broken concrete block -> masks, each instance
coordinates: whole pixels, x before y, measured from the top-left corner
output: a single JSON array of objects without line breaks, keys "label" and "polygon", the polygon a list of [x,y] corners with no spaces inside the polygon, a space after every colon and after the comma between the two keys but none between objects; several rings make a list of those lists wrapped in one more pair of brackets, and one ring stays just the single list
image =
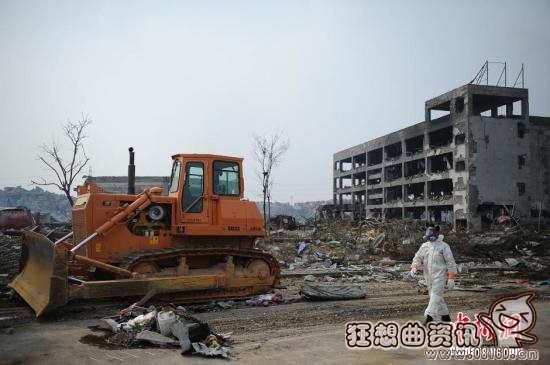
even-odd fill
[{"label": "broken concrete block", "polygon": [[171,326],[176,322],[177,318],[174,312],[172,311],[159,311],[157,317],[157,321],[160,332],[163,336],[169,336],[171,332]]},{"label": "broken concrete block", "polygon": [[508,264],[508,265],[513,267],[514,266],[518,265],[519,263],[519,261],[513,258],[506,258],[505,260]]},{"label": "broken concrete block", "polygon": [[147,330],[143,330],[136,335],[135,339],[148,342],[153,344],[162,346],[173,345],[179,345],[179,342],[168,337],[164,336],[159,333]]},{"label": "broken concrete block", "polygon": [[99,320],[98,328],[111,331],[117,334],[120,330],[120,325],[114,320],[110,318],[104,318]]},{"label": "broken concrete block", "polygon": [[304,281],[307,281],[312,282],[316,281],[316,280],[315,276],[311,275],[307,275],[304,277]]},{"label": "broken concrete block", "polygon": [[182,322],[178,320],[172,324],[170,330],[173,336],[179,339],[179,344],[183,352],[188,352],[191,348],[191,343],[189,337],[189,328],[182,323]]}]

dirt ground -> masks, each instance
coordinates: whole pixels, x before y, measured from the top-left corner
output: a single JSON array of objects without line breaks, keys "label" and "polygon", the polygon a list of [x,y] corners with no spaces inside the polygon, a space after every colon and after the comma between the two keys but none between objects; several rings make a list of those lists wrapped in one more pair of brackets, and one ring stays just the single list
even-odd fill
[{"label": "dirt ground", "polygon": [[[201,311],[193,315],[208,323],[215,332],[233,332],[234,345],[232,361],[244,364],[320,363],[324,364],[349,363],[353,364],[389,362],[394,363],[427,363],[423,351],[402,350],[390,351],[373,350],[351,351],[346,349],[344,343],[344,324],[353,320],[374,320],[382,318],[403,321],[411,319],[420,320],[428,299],[427,295],[420,293],[417,286],[413,283],[400,280],[383,280],[361,284],[367,293],[367,298],[362,300],[323,302],[300,302],[262,307],[250,307],[238,302],[231,309]],[[152,364],[189,364],[226,363],[226,360],[183,357],[176,348],[132,348],[114,349],[104,345],[102,339],[103,333],[88,328],[97,323],[97,318],[114,313],[116,305],[111,303],[106,305],[87,306],[85,310],[75,307],[66,311],[61,315],[40,321],[35,320],[29,310],[24,307],[3,308],[0,335],[0,364]],[[539,336],[539,343],[533,347],[540,351],[543,364],[549,361],[550,338],[545,337],[550,331],[550,305],[547,300],[550,296],[550,290],[511,283],[493,283],[493,287],[485,292],[448,291],[445,295],[453,316],[459,311],[486,310],[495,298],[532,289],[537,290],[538,298],[535,304],[539,317],[534,333]],[[294,293],[303,281],[299,276],[282,280],[288,294]],[[10,314],[19,318],[6,319]]]}]

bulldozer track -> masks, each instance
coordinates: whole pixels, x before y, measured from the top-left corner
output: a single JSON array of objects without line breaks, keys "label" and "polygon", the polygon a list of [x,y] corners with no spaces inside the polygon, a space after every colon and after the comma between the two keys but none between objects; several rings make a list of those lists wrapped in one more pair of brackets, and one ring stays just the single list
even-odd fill
[{"label": "bulldozer track", "polygon": [[271,275],[275,276],[277,281],[280,277],[280,269],[278,261],[271,254],[255,249],[243,249],[221,248],[210,248],[206,249],[196,248],[168,248],[151,251],[137,251],[129,255],[120,263],[119,267],[129,270],[135,265],[140,262],[147,262],[183,256],[183,257],[212,256],[225,256],[244,257],[250,259],[261,259],[265,261],[269,264]]},{"label": "bulldozer track", "polygon": [[168,248],[151,251],[138,251],[131,254],[124,259],[119,265],[122,268],[132,271],[132,268],[139,263],[150,262],[178,257],[231,256],[235,258],[244,258],[248,260],[262,259],[269,265],[270,274],[273,278],[272,282],[262,284],[257,287],[252,286],[232,287],[187,292],[183,293],[160,294],[155,297],[160,300],[176,301],[182,303],[200,302],[214,300],[222,300],[243,299],[274,288],[279,283],[281,274],[278,261],[271,254],[255,249],[215,248]]}]

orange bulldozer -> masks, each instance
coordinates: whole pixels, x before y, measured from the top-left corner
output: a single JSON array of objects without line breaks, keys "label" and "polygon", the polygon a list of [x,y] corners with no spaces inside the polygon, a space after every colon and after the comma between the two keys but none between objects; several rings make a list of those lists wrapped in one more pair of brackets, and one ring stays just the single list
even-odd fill
[{"label": "orange bulldozer", "polygon": [[270,291],[278,284],[280,271],[277,260],[269,254],[254,248],[257,239],[265,237],[264,221],[255,203],[243,199],[244,187],[241,158],[204,154],[179,154],[172,156],[173,161],[170,184],[166,193],[162,195],[162,188],[149,188],[138,195],[134,195],[135,177],[134,152],[130,147],[130,164],[128,168],[128,194],[106,194],[94,183],[78,187],[76,200],[72,209],[73,232],[54,242],[38,232],[26,231],[23,235],[21,272],[9,285],[33,308],[37,316],[62,306],[73,300],[121,297],[151,298],[155,296],[168,296],[172,301],[197,302],[218,299],[239,299]]}]

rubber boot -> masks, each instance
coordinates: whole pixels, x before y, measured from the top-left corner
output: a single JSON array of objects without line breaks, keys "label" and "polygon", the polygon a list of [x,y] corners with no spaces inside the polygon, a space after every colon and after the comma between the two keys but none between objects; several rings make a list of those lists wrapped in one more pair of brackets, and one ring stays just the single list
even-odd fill
[{"label": "rubber boot", "polygon": [[441,318],[442,321],[445,322],[452,322],[451,318],[449,314],[445,315],[444,314]]},{"label": "rubber boot", "polygon": [[423,324],[425,327],[428,323],[433,321],[433,318],[429,315],[427,315],[423,323]]}]

